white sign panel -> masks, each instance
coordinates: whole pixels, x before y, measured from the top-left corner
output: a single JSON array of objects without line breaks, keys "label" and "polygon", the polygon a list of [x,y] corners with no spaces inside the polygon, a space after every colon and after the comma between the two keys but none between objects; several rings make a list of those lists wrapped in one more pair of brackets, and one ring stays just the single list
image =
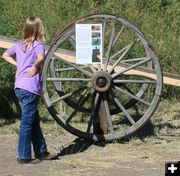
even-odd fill
[{"label": "white sign panel", "polygon": [[76,63],[79,64],[101,64],[102,62],[102,24],[76,24]]}]

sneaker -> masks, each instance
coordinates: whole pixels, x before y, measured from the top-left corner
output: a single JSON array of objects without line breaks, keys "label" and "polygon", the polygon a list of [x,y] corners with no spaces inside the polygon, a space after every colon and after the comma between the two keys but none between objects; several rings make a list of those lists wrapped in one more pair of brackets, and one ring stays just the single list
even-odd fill
[{"label": "sneaker", "polygon": [[31,164],[36,165],[34,164],[38,164],[42,161],[39,159],[19,159],[17,158],[18,165],[19,164]]},{"label": "sneaker", "polygon": [[44,153],[43,152],[39,158],[41,160],[52,160],[58,158],[58,154],[52,154],[48,152]]}]

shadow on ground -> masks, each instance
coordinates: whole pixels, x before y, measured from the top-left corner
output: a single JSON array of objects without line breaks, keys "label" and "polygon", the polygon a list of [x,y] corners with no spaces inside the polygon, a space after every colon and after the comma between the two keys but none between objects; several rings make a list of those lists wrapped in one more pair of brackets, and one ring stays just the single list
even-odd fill
[{"label": "shadow on ground", "polygon": [[96,142],[91,140],[80,138],[78,138],[73,141],[69,143],[64,146],[62,146],[58,155],[58,157],[60,157],[66,155],[70,155],[84,152],[85,151],[93,145],[99,146],[100,147],[104,147],[109,143],[117,142],[120,143],[126,143],[126,142],[131,140],[135,136],[141,139],[142,140],[146,137],[150,135],[155,135],[151,121],[148,122],[142,129],[135,134],[120,140],[114,140],[109,142],[103,141]]},{"label": "shadow on ground", "polygon": [[62,148],[61,148],[58,156],[70,155],[84,152],[85,151],[93,145],[95,145],[101,147],[105,147],[106,145],[106,143],[102,142],[93,142],[95,141],[79,138],[76,139],[72,142],[68,144],[65,145],[67,146],[62,146]]}]

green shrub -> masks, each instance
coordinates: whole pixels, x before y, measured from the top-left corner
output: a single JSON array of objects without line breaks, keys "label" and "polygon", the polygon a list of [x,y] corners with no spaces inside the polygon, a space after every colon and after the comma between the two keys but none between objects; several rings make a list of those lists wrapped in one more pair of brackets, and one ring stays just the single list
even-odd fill
[{"label": "green shrub", "polygon": [[[130,0],[121,0],[71,0],[68,1],[64,0],[8,0],[10,1],[2,0],[0,2],[0,35],[8,37],[20,38],[23,25],[26,18],[31,15],[35,15],[41,17],[45,24],[47,40],[47,44],[50,45],[58,35],[63,28],[71,22],[80,17],[92,13],[111,13],[124,18],[130,21],[140,28],[152,44],[157,52],[163,69],[163,71],[180,74],[180,64],[179,60],[180,56],[180,52],[179,48],[180,44],[180,32],[179,28],[180,24],[180,4],[179,0]],[[1,97],[5,90],[14,90],[13,89],[14,77],[15,69],[0,59],[0,79]],[[171,86],[165,86],[163,93],[163,97],[179,96],[179,89]],[[11,99],[12,92],[10,91],[4,100],[15,101]],[[3,54],[1,49],[0,54]]]}]

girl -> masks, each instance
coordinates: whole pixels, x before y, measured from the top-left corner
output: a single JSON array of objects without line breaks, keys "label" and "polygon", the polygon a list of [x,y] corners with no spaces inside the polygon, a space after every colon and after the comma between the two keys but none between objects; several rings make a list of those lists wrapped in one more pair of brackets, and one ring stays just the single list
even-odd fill
[{"label": "girl", "polygon": [[[37,108],[39,97],[41,94],[42,83],[40,71],[40,67],[44,61],[45,55],[45,44],[44,46],[45,39],[45,35],[43,23],[40,18],[34,16],[30,16],[26,21],[24,26],[24,30],[23,39],[3,53],[2,58],[17,68],[15,82],[15,93],[21,105],[22,109],[21,122],[20,127],[18,147],[17,157],[18,163],[31,163],[35,164],[40,162],[41,159],[52,159],[57,156],[50,154],[47,150],[46,144],[40,126],[40,119],[39,114]],[[32,143],[34,152],[35,160],[31,160],[31,141]],[[15,56],[16,60],[12,57]]]}]

